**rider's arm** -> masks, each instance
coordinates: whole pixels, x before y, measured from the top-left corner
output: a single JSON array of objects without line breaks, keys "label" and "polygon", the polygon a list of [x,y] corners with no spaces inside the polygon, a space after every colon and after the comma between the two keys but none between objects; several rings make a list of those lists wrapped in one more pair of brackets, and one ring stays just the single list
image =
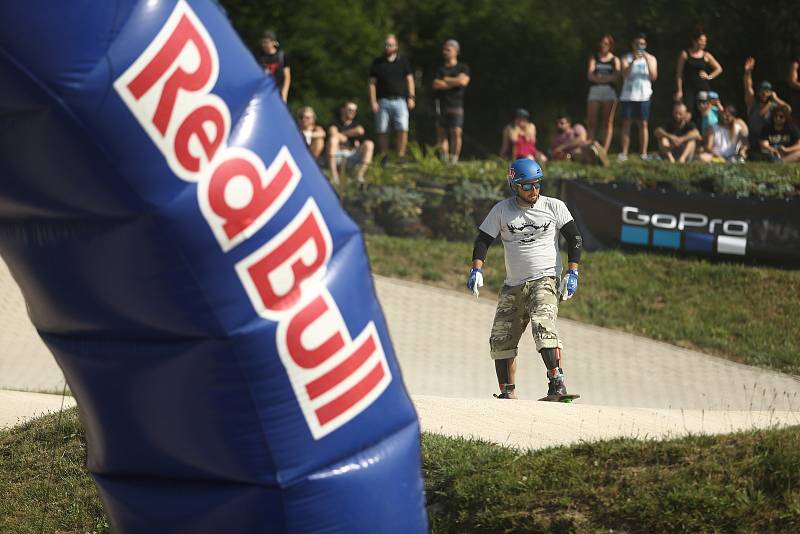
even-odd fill
[{"label": "rider's arm", "polygon": [[577,269],[580,260],[582,248],[582,238],[579,233],[577,226],[574,220],[571,220],[560,229],[561,234],[566,240],[568,244],[567,252],[569,265],[568,268],[573,269]]},{"label": "rider's arm", "polygon": [[473,255],[472,253],[473,267],[476,268],[481,269],[488,252],[488,250],[495,238],[488,234],[482,231],[480,231],[474,242]]}]

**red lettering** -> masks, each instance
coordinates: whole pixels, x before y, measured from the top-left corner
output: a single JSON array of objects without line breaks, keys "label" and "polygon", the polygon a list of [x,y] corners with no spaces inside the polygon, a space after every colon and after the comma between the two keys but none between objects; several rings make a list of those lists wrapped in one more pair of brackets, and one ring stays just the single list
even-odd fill
[{"label": "red lettering", "polygon": [[152,122],[161,134],[165,134],[174,108],[178,90],[183,89],[190,92],[200,91],[210,79],[212,72],[212,60],[210,52],[197,29],[184,14],[167,40],[155,56],[127,86],[131,94],[138,100],[151,89],[176,61],[188,43],[193,43],[199,54],[200,60],[197,69],[190,74],[181,68],[177,69],[166,81]]},{"label": "red lettering", "polygon": [[328,391],[356,372],[356,370],[362,366],[376,350],[376,344],[374,338],[370,336],[346,359],[334,368],[320,377],[311,382],[307,386],[307,391],[311,400],[316,398]]},{"label": "red lettering", "polygon": [[[293,176],[293,170],[287,161],[283,163],[273,177],[267,177],[268,184],[263,186],[257,169],[249,162],[243,158],[235,157],[221,163],[215,170],[210,179],[208,190],[208,198],[211,208],[215,214],[225,220],[223,229],[228,239],[232,239],[242,232],[256,220],[278,197],[289,185]],[[242,176],[250,181],[253,193],[247,205],[240,208],[229,206],[225,198],[225,191],[230,181],[237,176]]]},{"label": "red lettering", "polygon": [[309,350],[301,343],[301,337],[308,327],[320,317],[329,309],[327,304],[322,296],[318,296],[301,310],[296,313],[290,321],[287,330],[286,339],[287,347],[292,358],[298,366],[308,369],[318,366],[344,347],[344,340],[340,332],[336,332],[314,349]]},{"label": "red lettering", "polygon": [[[178,129],[175,138],[174,145],[176,157],[180,164],[187,170],[191,172],[196,172],[200,170],[200,159],[192,154],[189,149],[189,142],[193,135],[197,137],[204,151],[207,161],[211,161],[225,137],[225,121],[221,112],[213,106],[204,105],[191,112],[181,124]],[[215,129],[215,136],[210,140],[204,127],[205,122],[211,122]]]},{"label": "red lettering", "polygon": [[[263,306],[268,310],[279,311],[291,308],[298,302],[301,296],[300,283],[324,266],[328,253],[326,242],[314,212],[310,212],[306,218],[288,238],[280,244],[276,248],[247,268],[248,273],[258,293]],[[290,289],[279,295],[270,280],[270,275],[283,265],[308,242],[313,242],[316,253],[314,260],[309,264],[305,264],[299,256],[291,265],[292,280]]]},{"label": "red lettering", "polygon": [[370,372],[360,381],[356,385],[332,401],[316,410],[317,417],[320,424],[324,425],[345,412],[359,401],[365,397],[379,384],[385,373],[382,362],[378,362]]}]

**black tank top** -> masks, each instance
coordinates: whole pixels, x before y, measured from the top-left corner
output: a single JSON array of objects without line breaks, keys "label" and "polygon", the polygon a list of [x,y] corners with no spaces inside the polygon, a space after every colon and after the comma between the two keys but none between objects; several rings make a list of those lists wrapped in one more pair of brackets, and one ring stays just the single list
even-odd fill
[{"label": "black tank top", "polygon": [[[593,73],[596,75],[612,75],[614,72],[614,57],[612,56],[610,60],[604,62],[599,59],[599,54],[595,53],[594,58],[596,63],[595,68]],[[596,82],[592,82],[592,85],[608,85],[606,84],[601,84]]]},{"label": "black tank top", "polygon": [[684,82],[688,87],[690,89],[697,91],[703,90],[708,91],[710,87],[708,80],[701,79],[699,74],[701,70],[710,73],[710,64],[705,59],[705,52],[701,58],[695,58],[691,56],[688,50],[686,50],[687,56],[684,66]]}]

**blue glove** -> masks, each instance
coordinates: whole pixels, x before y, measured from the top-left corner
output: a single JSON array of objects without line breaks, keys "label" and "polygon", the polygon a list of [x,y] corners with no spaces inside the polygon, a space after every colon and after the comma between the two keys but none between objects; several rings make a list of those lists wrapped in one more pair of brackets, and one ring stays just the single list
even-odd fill
[{"label": "blue glove", "polygon": [[483,286],[483,277],[482,270],[477,268],[472,268],[468,277],[467,286],[475,295],[477,297],[479,292],[479,288]]},{"label": "blue glove", "polygon": [[578,271],[574,269],[569,269],[562,280],[561,287],[561,300],[567,300],[571,298],[577,290],[578,284]]}]

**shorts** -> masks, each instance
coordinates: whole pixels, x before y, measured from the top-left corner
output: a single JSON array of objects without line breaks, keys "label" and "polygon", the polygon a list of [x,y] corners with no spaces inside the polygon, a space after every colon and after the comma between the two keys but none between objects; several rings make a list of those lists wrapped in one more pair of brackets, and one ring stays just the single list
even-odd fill
[{"label": "shorts", "polygon": [[605,102],[610,101],[617,101],[617,95],[613,87],[607,84],[602,84],[598,85],[592,85],[589,91],[587,101],[601,101]]},{"label": "shorts", "polygon": [[547,348],[562,348],[556,325],[558,310],[558,280],[554,277],[546,277],[532,280],[516,287],[504,286],[500,290],[496,312],[489,341],[491,359],[509,359],[517,356],[519,340],[530,322],[537,352]]},{"label": "shorts", "polygon": [[393,130],[407,132],[409,128],[409,113],[406,100],[400,96],[395,98],[382,98],[378,100],[379,110],[375,117],[375,128],[377,133],[384,134],[388,132],[390,125]]},{"label": "shorts", "polygon": [[459,128],[463,128],[464,118],[464,108],[446,108],[441,110],[437,102],[435,117],[435,124],[437,128],[450,129]]},{"label": "shorts", "polygon": [[621,101],[622,111],[622,118],[625,119],[644,120],[648,120],[650,114],[651,100],[641,102],[635,101]]},{"label": "shorts", "polygon": [[356,167],[361,161],[361,156],[357,149],[346,149],[337,151],[335,155],[335,163],[337,167],[342,165],[343,162],[346,162],[347,169]]}]

